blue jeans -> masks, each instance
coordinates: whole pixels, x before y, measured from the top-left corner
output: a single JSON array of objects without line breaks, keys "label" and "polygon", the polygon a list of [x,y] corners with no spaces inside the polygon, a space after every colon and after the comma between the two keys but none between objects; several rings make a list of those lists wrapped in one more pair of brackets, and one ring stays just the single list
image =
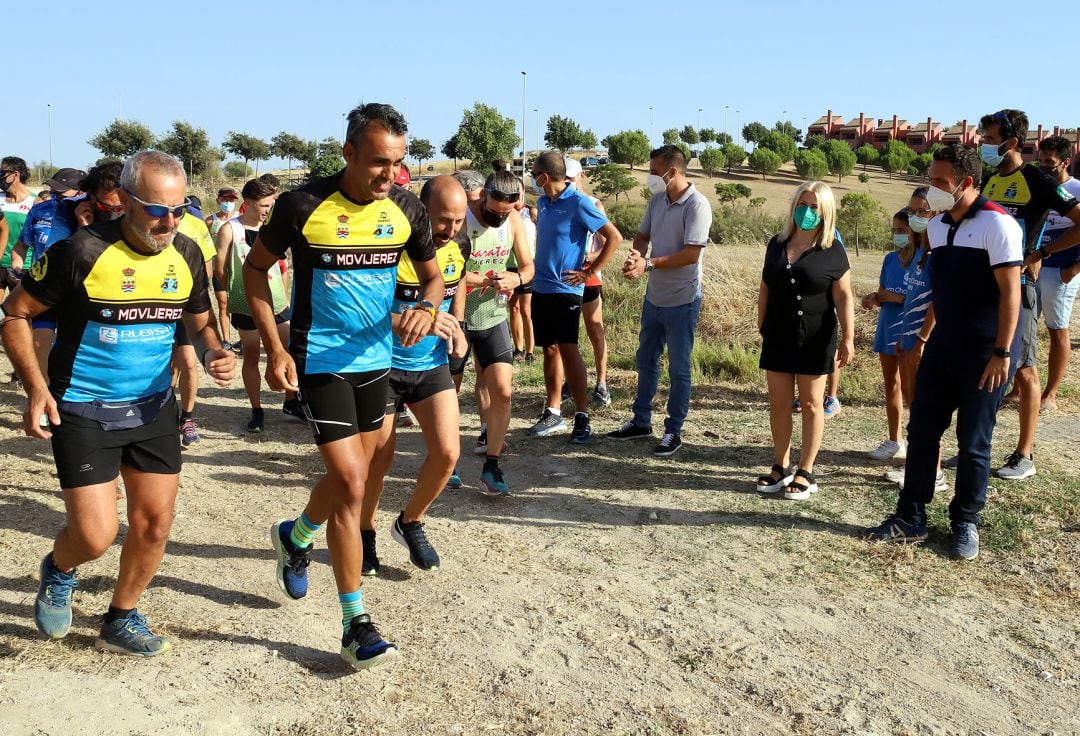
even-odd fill
[{"label": "blue jeans", "polygon": [[701,297],[690,303],[673,307],[657,307],[646,298],[643,302],[639,343],[636,359],[638,374],[637,392],[633,406],[633,423],[641,427],[652,427],[652,402],[658,389],[661,357],[666,345],[668,352],[670,389],[664,431],[679,435],[688,412],[691,392],[691,354],[701,306]]},{"label": "blue jeans", "polygon": [[959,450],[954,495],[949,508],[950,521],[979,524],[979,515],[985,505],[990,469],[991,442],[998,408],[1006,386],[1002,386],[991,392],[979,389],[978,384],[987,362],[989,350],[982,356],[978,350],[944,349],[932,342],[921,360],[917,373],[915,398],[910,411],[905,480],[897,505],[897,515],[910,523],[926,524],[926,508],[933,499],[936,469],[940,451],[940,441],[956,412],[956,433]]}]

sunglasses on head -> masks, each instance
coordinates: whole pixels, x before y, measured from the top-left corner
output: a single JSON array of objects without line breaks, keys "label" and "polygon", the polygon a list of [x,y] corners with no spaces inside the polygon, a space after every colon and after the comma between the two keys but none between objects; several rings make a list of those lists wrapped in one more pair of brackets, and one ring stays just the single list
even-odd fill
[{"label": "sunglasses on head", "polygon": [[1004,137],[1007,139],[1017,137],[1014,127],[1005,112],[999,111],[992,116],[992,120],[998,123],[1000,128],[1003,133],[1009,133]]},{"label": "sunglasses on head", "polygon": [[149,216],[156,219],[164,218],[167,214],[171,214],[174,218],[178,219],[182,217],[186,212],[191,203],[189,199],[185,199],[184,203],[175,207],[157,203],[146,202],[135,195],[129,190],[125,189],[128,195],[142,206],[143,211]]},{"label": "sunglasses on head", "polygon": [[13,175],[18,173],[18,171],[14,170],[4,170],[0,169],[0,176],[6,176]]},{"label": "sunglasses on head", "polygon": [[491,189],[484,189],[488,196],[497,201],[507,203],[517,203],[520,198],[520,192],[517,192],[510,194]]}]

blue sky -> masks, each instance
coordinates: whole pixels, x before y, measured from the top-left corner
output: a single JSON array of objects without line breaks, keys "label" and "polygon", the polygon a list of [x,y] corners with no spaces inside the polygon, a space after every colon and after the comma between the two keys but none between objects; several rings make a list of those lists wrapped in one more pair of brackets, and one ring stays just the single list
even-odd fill
[{"label": "blue sky", "polygon": [[[306,138],[341,137],[342,114],[361,100],[389,102],[408,114],[411,135],[430,139],[437,148],[455,131],[463,109],[481,100],[521,123],[523,70],[527,72],[527,146],[536,147],[536,108],[542,125],[550,114],[570,116],[599,136],[633,127],[655,132],[692,123],[718,128],[735,132],[737,124],[757,120],[771,125],[784,114],[801,128],[831,108],[847,120],[862,111],[873,117],[954,122],[1005,107],[1024,108],[1034,124],[1080,126],[1080,108],[1063,25],[1040,26],[1039,14],[1064,22],[1069,12],[1045,2],[935,5],[932,12],[897,3],[695,2],[666,4],[613,2],[527,4],[403,2],[200,4],[186,6],[175,23],[152,3],[8,3],[2,12],[8,41],[7,100],[0,129],[3,152],[35,162],[49,159],[49,102],[52,106],[52,160],[56,165],[85,167],[100,155],[85,142],[117,116],[141,121],[160,134],[177,118],[205,127],[216,146],[231,129],[268,138],[285,129]],[[58,60],[69,58],[73,72],[64,77]],[[215,17],[215,7],[236,9]],[[207,11],[195,21],[191,9]]]}]

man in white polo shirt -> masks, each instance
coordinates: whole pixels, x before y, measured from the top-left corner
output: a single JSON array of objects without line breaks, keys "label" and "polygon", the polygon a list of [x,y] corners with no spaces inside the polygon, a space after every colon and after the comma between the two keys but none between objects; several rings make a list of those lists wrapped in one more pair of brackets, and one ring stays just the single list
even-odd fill
[{"label": "man in white polo shirt", "polygon": [[623,270],[625,278],[636,279],[648,273],[649,279],[643,304],[637,358],[638,381],[632,419],[606,436],[620,440],[652,436],[652,405],[659,383],[660,361],[665,345],[668,351],[670,388],[664,432],[653,454],[662,457],[672,456],[681,446],[681,431],[688,412],[691,392],[691,355],[701,304],[702,253],[707,244],[712,217],[711,205],[686,177],[687,160],[682,150],[672,145],[665,145],[651,152],[648,185],[653,194]]}]

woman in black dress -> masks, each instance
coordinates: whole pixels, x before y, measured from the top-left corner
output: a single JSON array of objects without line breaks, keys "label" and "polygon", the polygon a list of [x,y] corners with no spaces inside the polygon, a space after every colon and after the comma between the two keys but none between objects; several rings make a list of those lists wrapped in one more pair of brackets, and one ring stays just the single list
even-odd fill
[{"label": "woman in black dress", "polygon": [[[767,247],[758,298],[758,325],[763,341],[759,366],[766,371],[770,405],[770,425],[774,446],[774,464],[771,472],[758,478],[757,489],[765,493],[783,492],[783,498],[802,501],[818,490],[812,471],[824,430],[823,398],[827,376],[836,366],[847,366],[853,356],[854,310],[847,253],[835,235],[836,207],[832,191],[824,182],[813,181],[802,184],[794,194],[789,215],[781,233],[771,239]],[[798,469],[791,475],[789,467],[793,423],[791,409],[796,383],[802,400],[803,443]],[[842,339],[838,345],[838,322]]]}]

